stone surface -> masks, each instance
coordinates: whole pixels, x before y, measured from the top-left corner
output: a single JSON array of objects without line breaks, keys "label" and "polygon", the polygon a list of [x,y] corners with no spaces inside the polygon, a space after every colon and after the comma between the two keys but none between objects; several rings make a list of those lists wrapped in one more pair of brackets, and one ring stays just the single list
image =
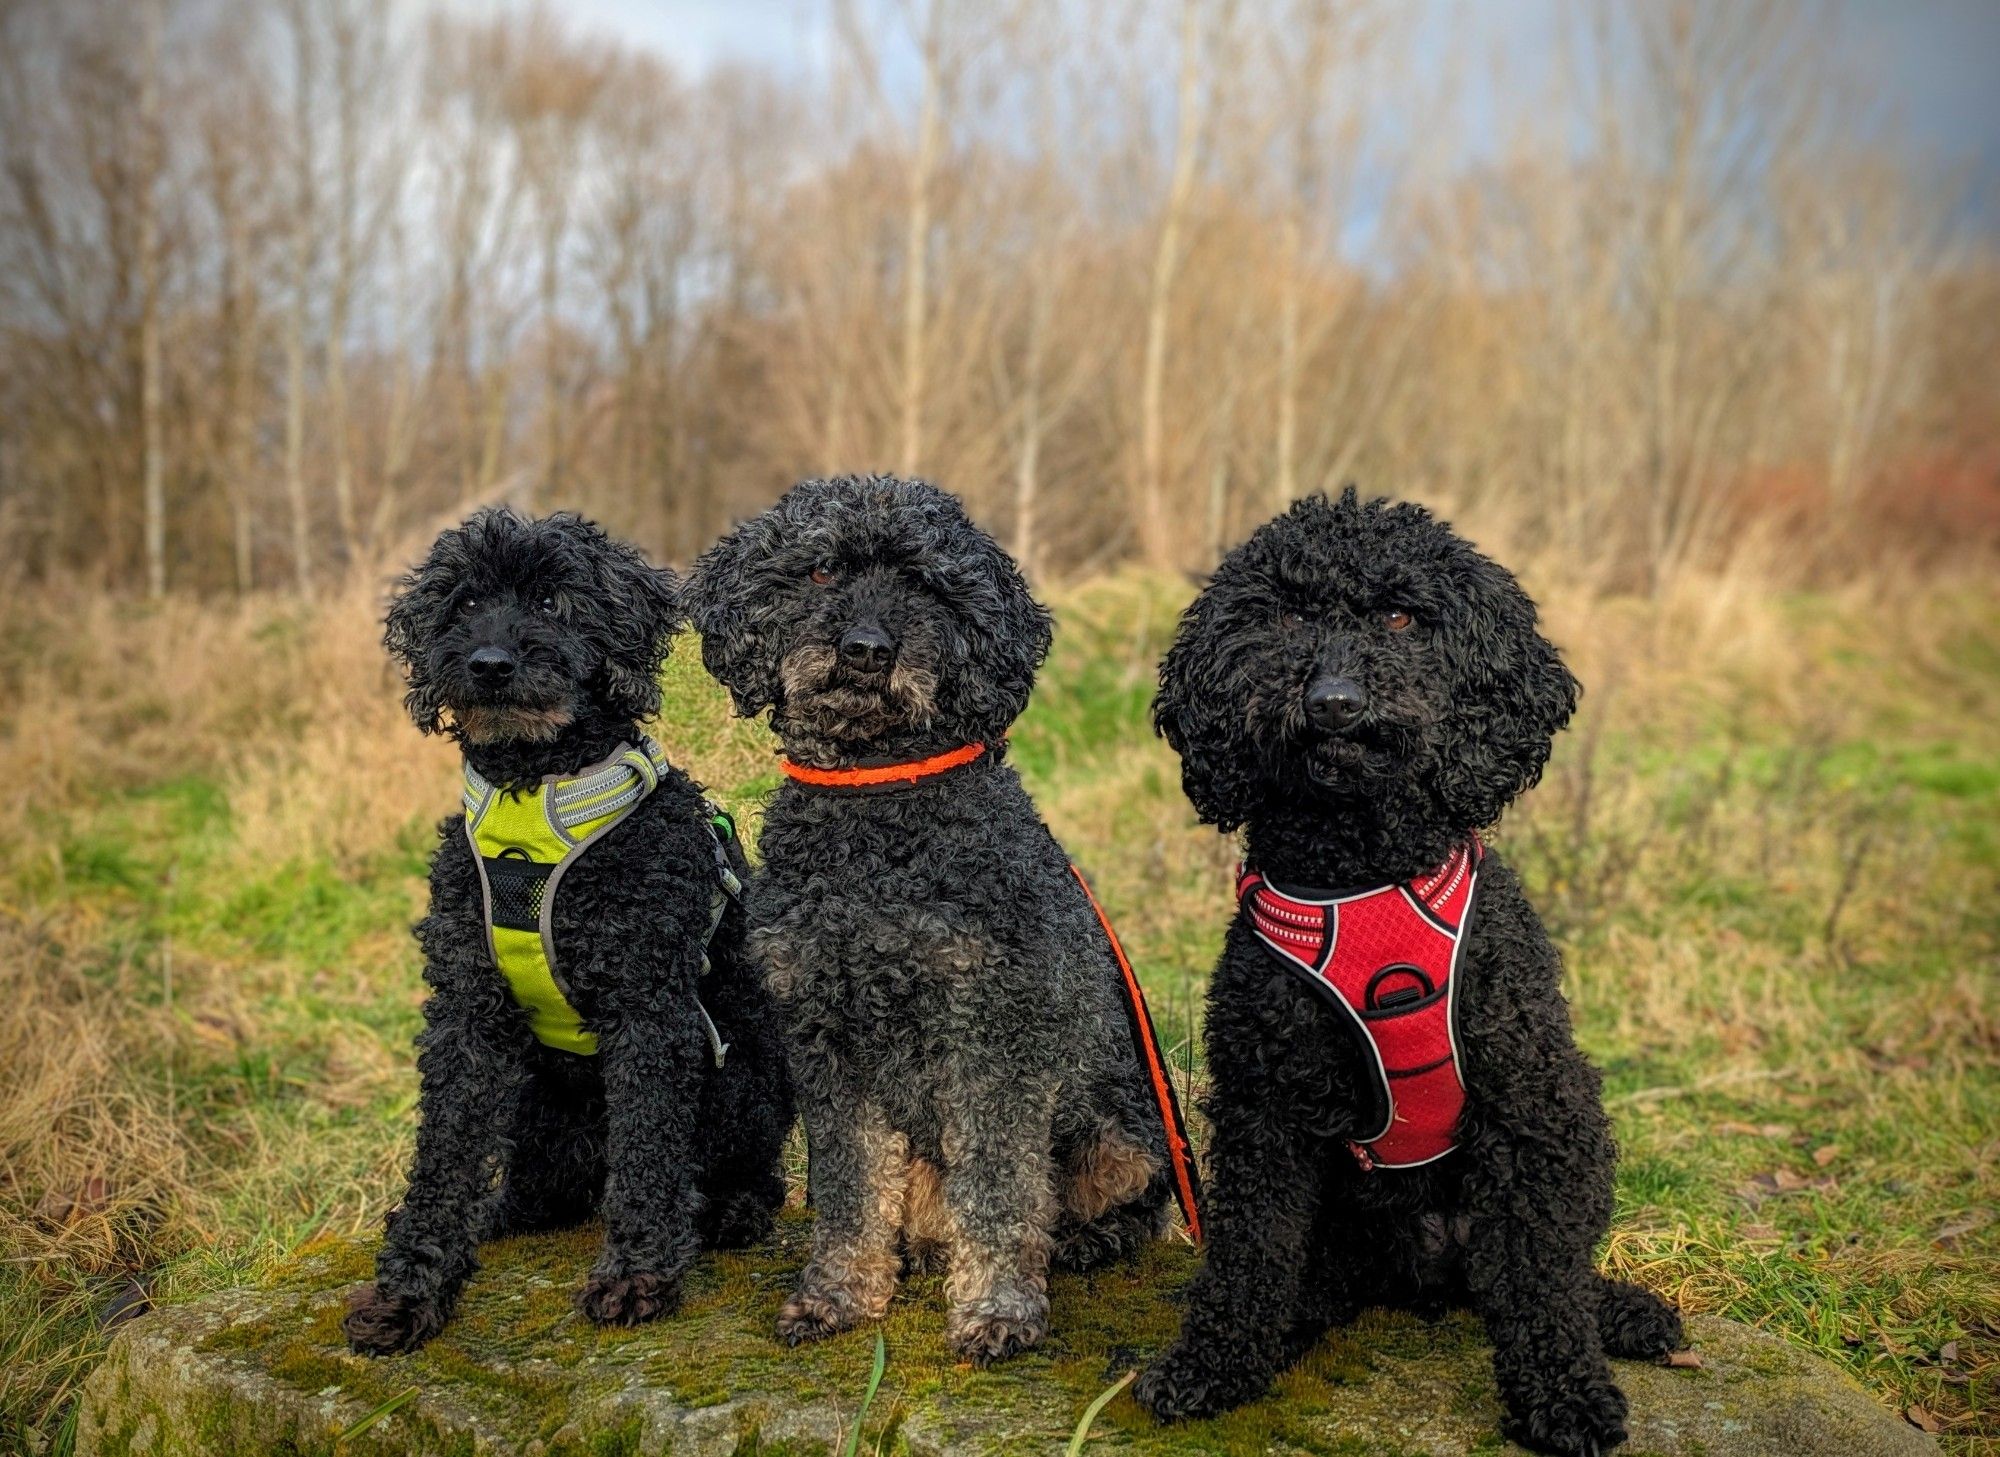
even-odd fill
[{"label": "stone surface", "polygon": [[[770,1337],[772,1319],[803,1257],[805,1223],[790,1219],[770,1248],[704,1261],[676,1318],[635,1331],[600,1331],[572,1311],[569,1296],[594,1255],[594,1231],[488,1245],[456,1322],[416,1355],[372,1361],[348,1354],[338,1335],[345,1290],[368,1275],[369,1252],[344,1241],[312,1245],[262,1287],[220,1294],[133,1320],[88,1383],[79,1428],[79,1457],[249,1457],[272,1453],[617,1454],[840,1453],[864,1390],[875,1344],[873,1329],[789,1353]],[[952,1364],[941,1344],[943,1302],[936,1278],[911,1281],[885,1325],[888,1370],[865,1421],[861,1453],[1061,1453],[1083,1409],[1099,1391],[1170,1338],[1178,1321],[1174,1298],[1194,1266],[1190,1250],[1161,1245],[1134,1268],[1055,1283],[1053,1335],[1042,1349],[988,1372]],[[1160,1430],[1123,1393],[1096,1419],[1087,1453],[1482,1454],[1518,1451],[1501,1442],[1488,1353],[1469,1316],[1433,1322],[1379,1312],[1324,1342],[1264,1400],[1218,1421]],[[1827,1362],[1742,1326],[1703,1318],[1690,1323],[1701,1369],[1617,1364],[1633,1413],[1630,1457],[1921,1457],[1937,1445],[1882,1408]]]}]

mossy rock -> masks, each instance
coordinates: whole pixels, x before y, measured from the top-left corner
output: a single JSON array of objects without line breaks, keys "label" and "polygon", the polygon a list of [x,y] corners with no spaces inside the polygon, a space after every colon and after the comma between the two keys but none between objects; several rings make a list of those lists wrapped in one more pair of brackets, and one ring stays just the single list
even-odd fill
[{"label": "mossy rock", "polygon": [[[369,1274],[369,1251],[347,1241],[312,1244],[262,1286],[151,1313],[127,1326],[87,1385],[76,1448],[81,1457],[263,1457],[267,1454],[766,1454],[840,1453],[867,1382],[876,1337],[871,1329],[791,1352],[772,1338],[773,1318],[804,1257],[808,1225],[792,1216],[767,1248],[702,1261],[677,1317],[639,1330],[601,1330],[575,1314],[570,1297],[595,1252],[596,1230],[489,1244],[453,1324],[420,1353],[386,1360],[351,1356],[338,1333],[346,1291]],[[988,1372],[955,1363],[943,1348],[940,1281],[911,1281],[884,1325],[888,1370],[864,1423],[861,1453],[1060,1453],[1090,1399],[1172,1338],[1193,1253],[1162,1243],[1133,1267],[1054,1283],[1053,1335],[1036,1351]],[[1219,1420],[1161,1430],[1123,1393],[1098,1417],[1085,1450],[1095,1453],[1463,1454],[1504,1452],[1487,1349],[1469,1316],[1430,1322],[1380,1311],[1325,1341],[1265,1399]],[[1936,1452],[1935,1443],[1890,1415],[1825,1361],[1740,1325],[1700,1318],[1691,1325],[1702,1368],[1616,1367],[1633,1407],[1631,1455],[1895,1457]]]}]

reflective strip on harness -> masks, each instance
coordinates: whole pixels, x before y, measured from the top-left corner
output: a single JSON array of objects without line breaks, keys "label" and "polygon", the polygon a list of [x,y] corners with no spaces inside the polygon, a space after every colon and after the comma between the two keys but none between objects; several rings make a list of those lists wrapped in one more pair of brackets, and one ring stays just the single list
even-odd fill
[{"label": "reflective strip on harness", "polygon": [[1249,928],[1266,949],[1345,1012],[1368,1049],[1386,1112],[1380,1129],[1352,1145],[1363,1168],[1406,1168],[1431,1162],[1453,1150],[1465,1097],[1456,1033],[1457,973],[1469,932],[1484,849],[1476,838],[1454,850],[1441,867],[1410,882],[1333,895],[1280,890],[1247,864],[1240,870],[1237,895]]}]

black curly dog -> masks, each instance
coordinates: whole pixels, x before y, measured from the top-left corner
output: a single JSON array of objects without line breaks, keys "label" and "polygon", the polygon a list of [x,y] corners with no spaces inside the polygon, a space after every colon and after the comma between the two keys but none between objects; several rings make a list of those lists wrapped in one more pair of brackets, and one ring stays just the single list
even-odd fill
[{"label": "black curly dog", "polygon": [[[674,1309],[684,1274],[701,1245],[740,1246],[765,1234],[785,1192],[779,1153],[793,1116],[775,1015],[742,948],[743,911],[732,904],[710,942],[717,856],[700,787],[670,766],[654,791],[565,871],[552,916],[560,989],[599,1044],[593,1056],[558,1050],[539,1041],[498,970],[487,940],[481,881],[459,814],[443,821],[431,869],[430,911],[417,927],[429,991],[419,1043],[420,1122],[406,1199],[390,1219],[373,1286],[359,1292],[344,1327],[356,1351],[385,1354],[419,1346],[447,1322],[483,1238],[571,1225],[602,1211],[606,1244],[579,1297],[582,1310],[598,1322],[637,1323]],[[532,520],[493,508],[442,534],[424,563],[401,580],[387,617],[385,643],[408,673],[407,708],[422,731],[450,733],[476,772],[503,792],[597,764],[639,738],[639,722],[659,709],[658,671],[680,619],[674,577],[575,515]],[[700,1006],[711,1015],[729,1051],[718,1073]]]},{"label": "black curly dog", "polygon": [[751,943],[779,1003],[810,1150],[816,1225],[812,1259],[778,1319],[779,1335],[794,1345],[882,1317],[904,1270],[948,1262],[949,1344],[982,1365],[1034,1345],[1048,1330],[1048,1267],[1084,1268],[1129,1251],[1165,1229],[1166,1139],[1134,1052],[1112,952],[1065,857],[1004,757],[1004,732],[1024,707],[1051,640],[1050,620],[1012,561],[951,496],[922,481],[851,477],[803,482],[696,561],[684,595],[709,667],[746,717],[766,709],[790,763],[823,772],[921,760],[980,742],[987,750],[969,763],[882,793],[840,793],[787,779],[770,805],[761,840],[766,867],[751,892]]},{"label": "black curly dog", "polygon": [[[1611,1217],[1615,1152],[1595,1070],[1574,1045],[1556,953],[1512,870],[1489,852],[1460,972],[1457,1030],[1464,1103],[1455,1150],[1424,1167],[1365,1170],[1348,1145],[1382,1125],[1375,1072],[1347,1018],[1258,941],[1241,915],[1231,926],[1208,996],[1206,1026],[1213,1150],[1206,1263],[1190,1288],[1181,1336],[1139,1379],[1136,1398],[1163,1420],[1211,1414],[1256,1397],[1324,1332],[1372,1303],[1428,1308],[1469,1301],[1489,1331],[1509,1436],[1546,1452],[1589,1455],[1624,1441],[1627,1406],[1605,1357],[1659,1358],[1681,1343],[1679,1316],[1652,1293],[1599,1275],[1592,1254]],[[1351,488],[1338,502],[1306,498],[1231,553],[1185,615],[1161,670],[1155,723],[1181,757],[1185,789],[1202,819],[1228,832],[1247,826],[1247,860],[1279,886],[1355,887],[1407,882],[1438,865],[1536,781],[1578,692],[1515,578],[1413,504],[1359,503]]]}]

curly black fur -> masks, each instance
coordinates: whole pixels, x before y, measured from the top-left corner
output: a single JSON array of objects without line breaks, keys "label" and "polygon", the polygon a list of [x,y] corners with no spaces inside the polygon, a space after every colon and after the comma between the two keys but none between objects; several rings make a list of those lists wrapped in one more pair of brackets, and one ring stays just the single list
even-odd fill
[{"label": "curly black fur", "polygon": [[[751,899],[752,943],[780,1005],[810,1147],[817,1223],[813,1258],[779,1320],[780,1335],[796,1344],[882,1316],[903,1268],[949,1259],[950,1343],[970,1360],[992,1361],[1034,1344],[1047,1330],[1049,1262],[1079,1267],[1122,1254],[1165,1228],[1166,1143],[1130,1042],[1114,959],[1067,861],[1004,757],[1004,732],[1024,706],[1051,639],[1050,621],[1010,559],[950,495],[920,481],[852,477],[803,483],[706,553],[694,566],[684,599],[703,638],[704,659],[746,716],[767,710],[791,759],[825,769],[925,757],[978,740],[992,751],[973,765],[890,794],[842,798],[785,783],[770,806],[761,842],[766,864]],[[873,644],[873,657],[841,654],[856,641]]]},{"label": "curly black fur", "polygon": [[[486,937],[480,882],[460,814],[444,820],[431,868],[431,908],[415,932],[425,952],[425,1029],[419,1036],[420,1124],[406,1198],[389,1222],[374,1285],[361,1291],[345,1324],[355,1350],[380,1354],[413,1348],[448,1320],[482,1237],[568,1225],[602,1212],[606,1245],[579,1298],[596,1320],[631,1323],[671,1311],[699,1246],[745,1244],[763,1235],[785,1194],[779,1153],[793,1114],[774,1011],[743,951],[744,913],[732,905],[709,948],[712,971],[700,973],[716,872],[701,788],[679,770],[668,770],[655,792],[573,864],[557,898],[553,931],[564,992],[600,1043],[594,1057],[561,1052],[538,1042],[493,961]],[[385,644],[408,672],[408,709],[421,730],[451,733],[479,773],[503,789],[573,772],[608,758],[659,706],[658,670],[680,619],[673,577],[588,522],[567,514],[531,521],[505,510],[485,510],[440,537],[425,562],[400,581],[387,617]],[[516,666],[504,685],[477,682],[466,666],[475,650],[506,649]],[[714,1069],[696,994],[730,1046],[724,1071]]]},{"label": "curly black fur", "polygon": [[[1209,1414],[1255,1397],[1325,1330],[1368,1304],[1470,1302],[1487,1324],[1510,1435],[1542,1451],[1585,1455],[1623,1441],[1626,1405],[1605,1356],[1659,1357],[1681,1342],[1679,1316],[1654,1295],[1600,1276],[1591,1257],[1610,1220],[1615,1152],[1595,1070],[1576,1048],[1559,983],[1559,958],[1510,867],[1489,852],[1458,989],[1461,1072],[1468,1092],[1456,1151],[1423,1168],[1363,1172],[1347,1147],[1380,1112],[1364,1053],[1336,1010],[1264,949],[1239,918],[1231,927],[1209,993],[1206,1026],[1213,1150],[1205,1265],[1191,1288],[1181,1338],[1141,1376],[1136,1397],[1162,1419]],[[1184,786],[1201,817],[1228,832],[1246,826],[1248,858],[1281,885],[1348,887],[1406,881],[1426,871],[1536,781],[1578,692],[1515,578],[1413,504],[1359,503],[1351,489],[1338,501],[1304,499],[1233,552],[1187,612],[1162,666],[1155,723],[1182,758]],[[1305,706],[1315,687],[1340,679],[1359,691],[1359,714],[1341,728],[1316,728]]]}]

